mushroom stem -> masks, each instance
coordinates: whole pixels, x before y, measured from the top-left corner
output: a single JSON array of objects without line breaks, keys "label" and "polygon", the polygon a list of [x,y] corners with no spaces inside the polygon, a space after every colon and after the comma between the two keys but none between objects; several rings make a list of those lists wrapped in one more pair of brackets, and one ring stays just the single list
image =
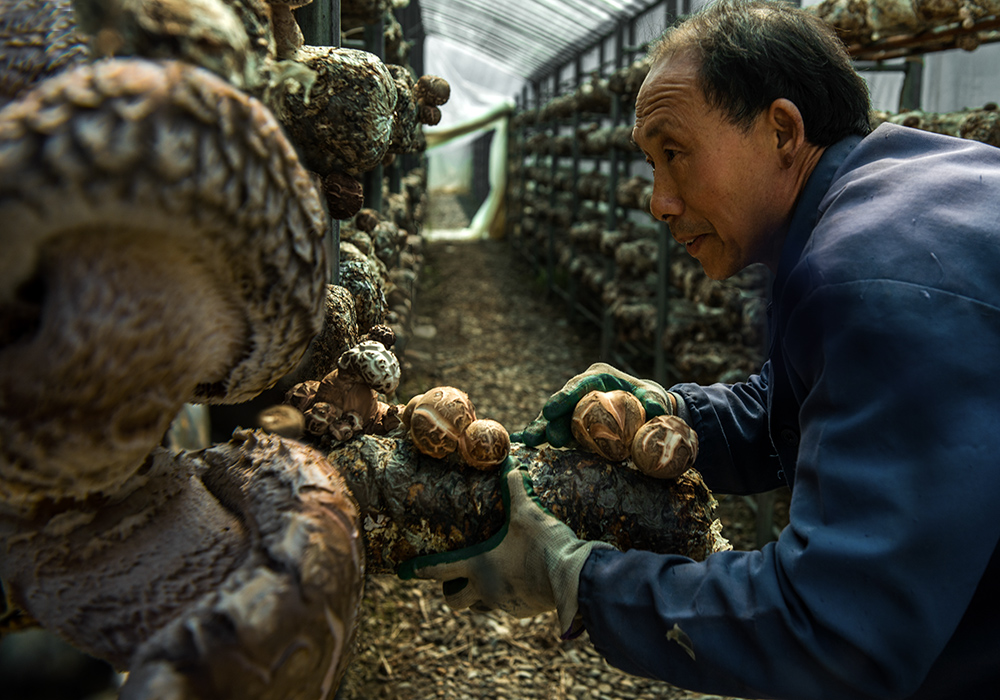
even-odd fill
[{"label": "mushroom stem", "polygon": [[270,5],[272,29],[275,40],[277,59],[282,60],[295,58],[298,51],[304,44],[303,34],[292,12],[292,8],[288,4],[275,3]]},{"label": "mushroom stem", "polygon": [[22,295],[45,300],[35,316],[23,318],[0,349],[0,391],[5,405],[0,417],[0,479],[6,488],[3,510],[29,510],[46,497],[82,499],[98,493],[110,494],[138,468],[200,382],[222,380],[241,351],[247,331],[241,309],[217,273],[201,267],[196,252],[165,236],[123,229],[96,237],[87,232],[58,238],[42,248],[36,276],[22,286]]}]

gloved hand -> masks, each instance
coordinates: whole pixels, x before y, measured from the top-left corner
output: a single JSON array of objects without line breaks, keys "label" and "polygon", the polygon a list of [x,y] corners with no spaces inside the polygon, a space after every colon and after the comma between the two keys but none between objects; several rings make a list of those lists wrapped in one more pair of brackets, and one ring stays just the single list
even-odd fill
[{"label": "gloved hand", "polygon": [[564,447],[573,443],[571,422],[574,409],[581,398],[592,391],[624,390],[634,394],[639,400],[646,412],[647,420],[659,415],[678,415],[678,407],[683,408],[683,402],[674,394],[668,392],[655,382],[636,378],[605,363],[595,363],[584,372],[570,379],[563,388],[549,399],[536,419],[521,431],[511,435],[511,441],[522,442],[528,446],[535,447],[546,442],[555,447]]},{"label": "gloved hand", "polygon": [[569,527],[550,514],[536,499],[526,472],[511,468],[500,482],[506,518],[503,528],[483,544],[451,552],[418,557],[402,564],[397,574],[402,578],[429,578],[443,581],[446,603],[455,610],[470,608],[476,610],[501,609],[517,617],[530,617],[553,609],[557,610],[563,639],[575,637],[583,631],[582,619],[578,616],[578,591],[580,571],[593,548],[613,548],[611,544],[579,540]]}]

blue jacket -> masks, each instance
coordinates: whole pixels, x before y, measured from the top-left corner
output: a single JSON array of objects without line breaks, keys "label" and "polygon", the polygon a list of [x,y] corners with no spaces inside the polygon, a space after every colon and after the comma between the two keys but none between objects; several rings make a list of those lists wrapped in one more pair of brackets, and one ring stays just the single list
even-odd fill
[{"label": "blue jacket", "polygon": [[[594,645],[614,666],[699,691],[743,697],[826,698],[1000,698],[1000,583],[1000,446],[1000,148],[885,124],[864,139],[847,138],[826,150],[798,200],[773,286],[769,357],[761,372],[740,385],[673,386],[684,398],[702,447],[696,466],[717,492],[750,493],[791,485],[790,522],[778,540],[759,551],[716,553],[703,562],[639,551],[595,550],[580,576],[579,605]],[[677,641],[676,625],[691,642],[693,659]]]}]

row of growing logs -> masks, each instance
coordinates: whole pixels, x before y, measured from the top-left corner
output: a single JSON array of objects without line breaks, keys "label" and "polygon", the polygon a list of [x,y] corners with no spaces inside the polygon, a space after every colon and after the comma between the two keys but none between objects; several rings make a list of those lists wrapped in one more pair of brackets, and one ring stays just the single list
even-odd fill
[{"label": "row of growing logs", "polygon": [[808,8],[836,29],[838,34],[846,44],[864,45],[892,35],[914,34],[936,28],[956,24],[971,28],[977,20],[1000,14],[1000,2],[996,0],[825,0],[819,4]]},{"label": "row of growing logs", "polygon": [[[604,213],[593,201],[583,201],[573,210],[571,192],[556,191],[553,205],[549,185],[551,170],[532,166],[523,170],[526,179],[537,173],[539,180],[517,180],[511,196],[521,205],[511,213],[512,233],[543,261],[548,260],[551,235],[555,267],[573,279],[581,302],[596,313],[608,312],[613,317],[615,338],[643,348],[660,348],[682,378],[705,383],[742,379],[758,369],[762,360],[766,273],[754,267],[722,283],[707,279],[699,266],[672,238],[667,244],[669,274],[665,329],[657,338],[660,310],[658,304],[660,246],[657,229],[625,220],[609,231]],[[607,175],[590,173],[580,177],[577,196],[598,202],[606,201]],[[632,178],[619,185],[617,204],[638,209],[637,194],[648,199],[649,183],[642,178]],[[557,171],[557,186],[565,181],[562,171]],[[592,193],[588,188],[591,180],[599,183]]]}]

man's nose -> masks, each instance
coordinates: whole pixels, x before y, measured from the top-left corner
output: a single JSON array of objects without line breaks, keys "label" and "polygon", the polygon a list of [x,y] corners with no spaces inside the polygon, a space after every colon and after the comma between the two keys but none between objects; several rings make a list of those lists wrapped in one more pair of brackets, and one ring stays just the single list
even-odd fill
[{"label": "man's nose", "polygon": [[650,201],[650,212],[655,219],[668,222],[671,217],[679,216],[684,210],[684,204],[677,191],[675,184],[668,178],[654,176],[654,183],[652,195]]}]

